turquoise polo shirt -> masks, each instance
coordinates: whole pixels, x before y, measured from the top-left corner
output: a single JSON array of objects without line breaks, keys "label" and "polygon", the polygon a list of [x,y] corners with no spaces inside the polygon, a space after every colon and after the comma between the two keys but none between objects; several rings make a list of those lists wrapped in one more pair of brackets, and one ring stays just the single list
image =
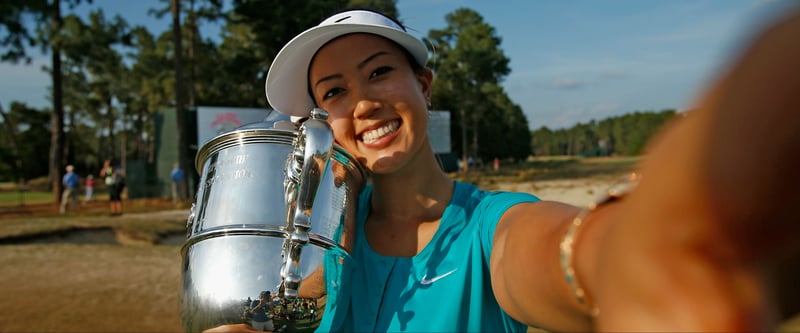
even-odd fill
[{"label": "turquoise polo shirt", "polygon": [[373,251],[366,240],[364,225],[370,210],[371,187],[367,187],[360,196],[356,225],[356,241],[343,278],[347,290],[338,290],[338,302],[350,302],[336,310],[320,329],[342,330],[348,332],[393,332],[397,331],[418,332],[526,332],[527,326],[513,319],[501,309],[494,296],[491,285],[489,265],[495,228],[501,216],[511,207],[519,203],[540,201],[536,196],[525,193],[483,191],[471,184],[456,182],[453,197],[444,212],[437,232],[426,247],[414,257],[393,257],[381,255]]}]

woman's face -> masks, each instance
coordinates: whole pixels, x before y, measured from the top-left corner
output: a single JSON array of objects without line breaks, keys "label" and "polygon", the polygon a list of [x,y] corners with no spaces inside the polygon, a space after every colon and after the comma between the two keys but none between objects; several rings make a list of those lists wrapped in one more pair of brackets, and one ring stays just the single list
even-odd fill
[{"label": "woman's face", "polygon": [[329,113],[329,120],[337,143],[373,172],[377,174],[390,172],[402,167],[416,155],[427,142],[427,107],[430,96],[432,73],[426,69],[415,72],[401,47],[387,39],[375,35],[359,33],[340,37],[323,46],[312,61],[309,71],[309,83],[316,105]]}]

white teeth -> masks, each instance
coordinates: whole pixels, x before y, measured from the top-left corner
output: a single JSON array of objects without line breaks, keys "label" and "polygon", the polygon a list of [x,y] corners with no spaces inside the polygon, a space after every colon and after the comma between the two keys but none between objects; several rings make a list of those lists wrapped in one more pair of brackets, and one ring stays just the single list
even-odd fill
[{"label": "white teeth", "polygon": [[362,134],[362,138],[363,142],[368,143],[374,142],[380,138],[392,133],[396,131],[399,127],[399,121],[395,120],[390,122],[384,126],[376,129],[365,132]]}]

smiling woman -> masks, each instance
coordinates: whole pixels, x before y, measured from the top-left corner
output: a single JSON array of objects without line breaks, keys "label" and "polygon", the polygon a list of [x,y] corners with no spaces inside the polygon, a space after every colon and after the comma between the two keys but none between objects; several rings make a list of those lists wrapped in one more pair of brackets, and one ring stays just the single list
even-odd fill
[{"label": "smiling woman", "polygon": [[[595,204],[584,207],[540,199],[528,193],[483,190],[474,184],[452,180],[437,165],[427,133],[433,74],[425,65],[427,60],[424,44],[410,36],[399,22],[378,12],[350,9],[331,16],[291,40],[277,55],[267,76],[266,96],[275,109],[315,125],[326,119],[336,143],[369,170],[371,181],[351,204],[355,206],[353,239],[345,257],[323,264],[325,291],[336,291],[325,303],[320,331],[527,331],[529,325],[555,331],[605,330],[610,331],[773,331],[777,326],[776,288],[772,278],[790,258],[800,256],[800,227],[794,221],[798,183],[793,175],[800,167],[799,119],[792,113],[800,108],[800,99],[794,94],[800,85],[800,48],[794,41],[800,34],[800,11],[780,22],[760,38],[703,96],[694,110],[672,122],[649,146],[648,154],[619,185],[610,187]],[[218,326],[217,330],[250,328],[244,325]]]}]

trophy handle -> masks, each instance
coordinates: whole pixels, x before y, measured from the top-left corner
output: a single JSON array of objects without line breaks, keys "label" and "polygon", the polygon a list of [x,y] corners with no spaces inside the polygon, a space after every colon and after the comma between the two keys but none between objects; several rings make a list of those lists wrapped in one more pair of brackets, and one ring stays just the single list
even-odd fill
[{"label": "trophy handle", "polygon": [[309,242],[308,232],[311,228],[311,215],[313,204],[327,164],[330,158],[334,142],[332,130],[326,120],[328,115],[324,110],[315,108],[311,112],[311,117],[300,126],[298,135],[295,139],[294,150],[287,167],[287,176],[284,185],[287,207],[286,229],[288,237],[284,240],[283,255],[284,262],[281,270],[282,288],[278,288],[288,297],[296,297],[302,277],[299,266],[300,255],[303,246]]}]

